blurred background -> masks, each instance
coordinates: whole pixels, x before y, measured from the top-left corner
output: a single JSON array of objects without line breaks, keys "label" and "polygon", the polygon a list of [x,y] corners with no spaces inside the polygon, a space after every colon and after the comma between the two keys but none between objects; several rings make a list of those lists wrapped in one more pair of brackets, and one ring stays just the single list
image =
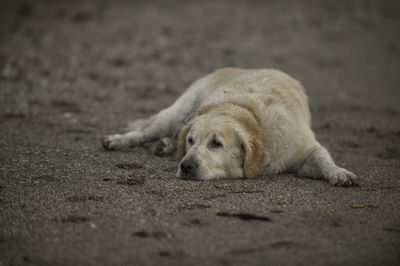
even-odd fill
[{"label": "blurred background", "polygon": [[[341,1],[181,1],[8,1],[2,0],[0,10],[0,71],[2,112],[11,113],[41,112],[37,105],[51,104],[54,98],[80,102],[88,108],[101,106],[102,111],[117,113],[153,112],[169,104],[195,79],[220,67],[231,66],[250,68],[277,68],[289,73],[302,82],[309,91],[311,99],[320,97],[339,102],[349,99],[358,106],[367,103],[385,106],[396,106],[399,94],[399,45],[400,3],[396,1],[373,1],[363,0]],[[138,99],[147,103],[136,107],[131,103]],[[155,97],[160,100],[160,105],[146,104],[153,102]]]}]

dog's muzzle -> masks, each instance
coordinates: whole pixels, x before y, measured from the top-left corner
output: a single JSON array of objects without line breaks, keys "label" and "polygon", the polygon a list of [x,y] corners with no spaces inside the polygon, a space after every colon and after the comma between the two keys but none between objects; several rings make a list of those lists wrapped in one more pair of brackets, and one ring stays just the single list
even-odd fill
[{"label": "dog's muzzle", "polygon": [[181,162],[180,167],[182,175],[181,177],[187,179],[195,179],[197,174],[198,164],[196,161],[188,159]]}]

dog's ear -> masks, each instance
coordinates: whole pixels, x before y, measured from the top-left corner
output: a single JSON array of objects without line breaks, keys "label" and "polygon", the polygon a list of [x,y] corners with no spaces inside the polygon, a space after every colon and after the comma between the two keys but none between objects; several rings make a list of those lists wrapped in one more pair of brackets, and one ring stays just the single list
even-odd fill
[{"label": "dog's ear", "polygon": [[246,134],[240,134],[239,137],[244,155],[243,169],[247,178],[254,178],[257,176],[261,169],[265,164],[269,157],[269,156],[262,143],[261,138],[261,134],[258,132],[249,132]]},{"label": "dog's ear", "polygon": [[185,156],[186,152],[186,137],[192,125],[191,121],[181,128],[178,136],[177,145],[177,155],[180,160]]}]

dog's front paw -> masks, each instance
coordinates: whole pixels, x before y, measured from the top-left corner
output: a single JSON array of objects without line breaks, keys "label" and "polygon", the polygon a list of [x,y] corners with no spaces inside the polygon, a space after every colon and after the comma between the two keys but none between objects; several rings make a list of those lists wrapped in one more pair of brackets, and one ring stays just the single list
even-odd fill
[{"label": "dog's front paw", "polygon": [[170,138],[162,138],[158,143],[154,152],[155,155],[160,156],[167,156],[171,154],[172,154],[175,149],[174,142],[174,140]]},{"label": "dog's front paw", "polygon": [[343,168],[338,167],[336,168],[330,172],[327,178],[329,182],[333,185],[344,186],[355,186],[359,185],[358,180],[359,182],[357,175]]},{"label": "dog's front paw", "polygon": [[106,136],[102,138],[101,143],[104,148],[108,150],[115,150],[120,149],[126,146],[125,143],[124,138],[122,135],[118,134],[116,134],[112,135]]}]

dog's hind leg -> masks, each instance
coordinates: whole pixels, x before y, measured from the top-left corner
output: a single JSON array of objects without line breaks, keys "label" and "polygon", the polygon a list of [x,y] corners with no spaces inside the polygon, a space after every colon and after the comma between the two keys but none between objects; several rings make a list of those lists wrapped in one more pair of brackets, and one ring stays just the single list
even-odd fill
[{"label": "dog's hind leg", "polygon": [[353,173],[343,168],[337,166],[333,161],[328,151],[317,142],[316,145],[311,152],[307,157],[303,164],[297,169],[297,173],[302,176],[303,176],[321,179],[325,179],[333,185],[349,186],[358,184],[358,180],[357,176]]}]

